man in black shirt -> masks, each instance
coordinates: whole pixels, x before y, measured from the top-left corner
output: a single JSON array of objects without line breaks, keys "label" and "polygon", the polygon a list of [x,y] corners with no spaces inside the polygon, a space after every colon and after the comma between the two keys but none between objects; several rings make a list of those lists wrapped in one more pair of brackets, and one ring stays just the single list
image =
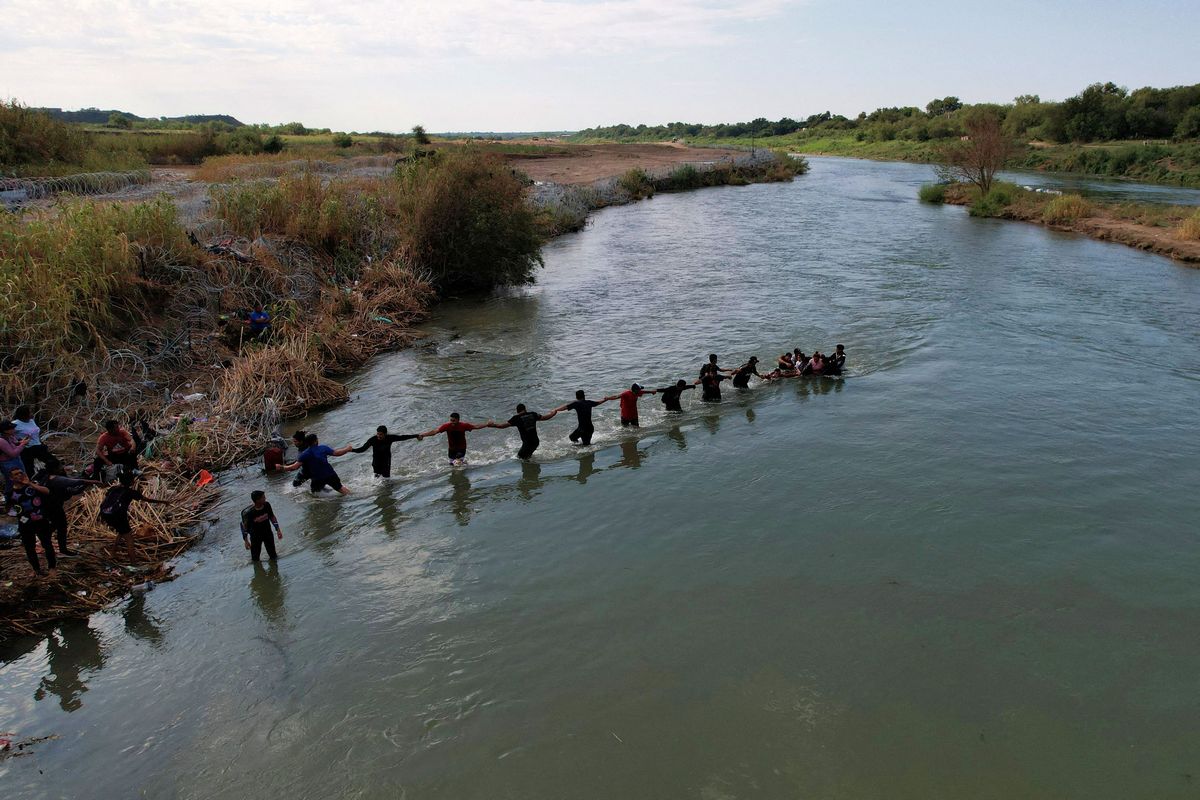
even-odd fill
[{"label": "man in black shirt", "polygon": [[583,445],[590,445],[594,430],[592,418],[592,409],[611,398],[606,398],[596,401],[586,399],[584,390],[578,390],[575,395],[577,400],[553,409],[554,414],[567,410],[574,410],[577,414],[577,427],[568,435],[571,442]]},{"label": "man in black shirt", "polygon": [[45,501],[46,516],[52,530],[57,533],[58,553],[65,556],[77,555],[75,551],[69,549],[67,545],[68,522],[65,511],[67,501],[86,490],[90,486],[104,486],[101,481],[71,478],[64,475],[61,463],[57,463],[47,467],[46,487],[51,491]]},{"label": "man in black shirt", "polygon": [[664,405],[667,412],[682,412],[682,408],[680,402],[682,391],[693,389],[695,384],[688,384],[685,380],[681,379],[674,385],[656,390],[661,396],[661,401]]},{"label": "man in black shirt", "polygon": [[835,353],[827,358],[825,374],[841,374],[846,359],[844,346],[841,344],[836,345]]},{"label": "man in black shirt", "polygon": [[762,377],[757,371],[758,358],[752,355],[747,363],[735,371],[733,379],[733,386],[736,388],[748,388],[749,379],[751,375]]},{"label": "man in black shirt", "polygon": [[270,504],[265,499],[265,493],[258,489],[251,493],[252,504],[241,511],[241,530],[245,548],[251,550],[251,559],[258,562],[261,550],[265,546],[269,560],[273,561],[277,558],[274,541],[271,535],[273,526],[279,541],[283,538],[282,530]]},{"label": "man in black shirt", "polygon": [[363,453],[368,449],[372,449],[372,467],[376,477],[390,477],[391,467],[391,445],[396,442],[419,439],[419,434],[399,435],[389,435],[386,426],[377,427],[377,433],[364,442],[360,447],[352,448],[354,453]]},{"label": "man in black shirt", "polygon": [[517,454],[517,458],[527,461],[541,444],[536,428],[537,422],[552,419],[558,412],[556,410],[544,415],[528,411],[524,404],[517,404],[516,409],[516,414],[504,423],[492,424],[494,428],[501,429],[511,427],[516,427],[521,438],[522,445]]},{"label": "man in black shirt", "polygon": [[708,362],[701,369],[698,381],[702,387],[702,400],[709,401],[717,401],[721,400],[720,382],[726,379],[727,370],[720,368],[717,363],[717,354],[710,354]]}]

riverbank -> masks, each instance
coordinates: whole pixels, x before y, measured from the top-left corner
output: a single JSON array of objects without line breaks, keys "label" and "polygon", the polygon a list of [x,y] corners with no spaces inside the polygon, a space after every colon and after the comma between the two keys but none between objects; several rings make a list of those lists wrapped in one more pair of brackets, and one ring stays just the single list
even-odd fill
[{"label": "riverbank", "polygon": [[[176,507],[155,515],[136,572],[104,553],[103,530],[47,580],[34,577],[19,546],[0,551],[0,632],[25,632],[52,619],[89,614],[150,575],[156,582],[170,578],[168,561],[195,541],[185,529],[199,521],[195,510],[216,497],[190,488],[200,470],[216,471],[258,456],[283,422],[348,399],[342,377],[379,352],[405,346],[437,298],[532,281],[545,238],[581,227],[594,208],[638,201],[661,191],[681,191],[715,185],[787,180],[804,171],[804,163],[775,155],[717,154],[673,149],[619,161],[626,171],[596,182],[571,184],[539,182],[514,173],[509,160],[494,154],[458,151],[395,167],[347,163],[348,170],[320,172],[320,165],[238,160],[226,166],[246,172],[248,180],[200,187],[177,181],[178,194],[122,203],[74,199],[5,219],[0,262],[5,279],[32,305],[5,318],[3,389],[6,405],[33,404],[57,454],[78,469],[85,464],[104,420],[145,415],[158,433],[144,460],[148,475],[172,483]],[[259,303],[273,316],[273,338],[266,343],[248,342],[241,314]],[[95,520],[94,509],[78,500],[72,513],[73,530]],[[83,498],[94,505],[99,489]]]},{"label": "riverbank", "polygon": [[1200,210],[1191,207],[1125,203],[1104,203],[1092,201],[1075,194],[1060,194],[1030,191],[1010,184],[1001,184],[993,188],[986,202],[980,202],[978,189],[962,184],[932,185],[922,190],[922,200],[970,207],[973,215],[1036,223],[1055,230],[1079,233],[1099,240],[1113,242],[1162,255],[1193,266],[1200,265]]},{"label": "riverbank", "polygon": [[[1107,142],[1088,144],[1056,144],[1033,141],[1022,143],[1008,160],[1006,168],[1061,174],[1065,176],[1114,179],[1188,188],[1200,188],[1200,142],[1138,141]],[[752,143],[757,147],[780,148],[805,155],[853,157],[871,160],[934,164],[940,161],[939,151],[945,140],[888,139],[882,140],[861,139],[852,133],[841,135],[818,132],[812,135],[800,132],[788,135],[764,137],[753,140],[710,138],[687,139],[693,145],[745,148]]]}]

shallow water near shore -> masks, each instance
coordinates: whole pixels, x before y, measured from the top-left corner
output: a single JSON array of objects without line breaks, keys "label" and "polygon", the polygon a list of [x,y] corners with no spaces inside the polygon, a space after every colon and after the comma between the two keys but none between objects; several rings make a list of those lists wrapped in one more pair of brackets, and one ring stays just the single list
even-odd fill
[{"label": "shallow water near shore", "polygon": [[[532,464],[516,463],[513,431],[471,433],[469,467],[447,469],[444,439],[395,445],[395,478],[374,481],[365,455],[337,462],[353,496],[315,498],[250,468],[225,475],[219,525],[180,564],[180,579],[42,640],[10,644],[0,675],[0,730],[57,737],[0,764],[5,797],[703,798],[1194,798],[1200,790],[1199,513],[1193,489],[1200,481],[1200,271],[1124,247],[915,201],[928,166],[812,158],[812,172],[790,184],[716,188],[601,211],[586,231],[551,243],[538,285],[492,298],[443,304],[422,346],[378,358],[351,383],[353,402],[302,422],[330,444],[361,443],[380,422],[401,433],[429,428],[457,409],[467,420],[506,419],[519,400],[542,412],[585,389],[595,398],[637,381],[655,387],[694,374],[709,351],[729,366],[754,353],[769,364],[786,347],[848,347],[848,376],[728,389],[720,406],[687,398],[683,415],[669,419],[654,396],[641,400],[642,429],[622,432],[612,403],[597,409],[598,435],[591,449],[570,446],[571,413],[541,424],[543,445]],[[246,494],[264,486],[286,530],[277,567],[252,568],[235,527]]]}]

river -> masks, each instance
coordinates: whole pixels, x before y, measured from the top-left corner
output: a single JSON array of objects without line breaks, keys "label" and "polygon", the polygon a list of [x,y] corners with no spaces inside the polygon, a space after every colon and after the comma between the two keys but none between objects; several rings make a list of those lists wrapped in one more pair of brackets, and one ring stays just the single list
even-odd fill
[{"label": "river", "polygon": [[[469,420],[506,419],[519,400],[542,412],[586,388],[592,396],[694,376],[709,351],[729,366],[754,353],[769,364],[786,348],[848,348],[848,376],[728,389],[720,406],[687,399],[683,416],[668,420],[654,396],[641,400],[642,429],[622,432],[611,404],[599,408],[597,443],[580,451],[564,440],[573,420],[542,422],[543,445],[532,464],[519,464],[512,430],[471,433],[471,466],[448,470],[443,440],[396,444],[396,478],[375,482],[365,455],[337,462],[353,496],[313,498],[251,468],[225,475],[219,524],[180,563],[181,578],[39,641],[10,643],[0,675],[0,729],[25,737],[56,735],[25,757],[0,760],[5,797],[682,798],[1195,798],[1200,791],[1199,511],[1193,490],[1200,484],[1200,272],[1133,249],[915,201],[929,166],[814,158],[812,172],[790,184],[708,189],[600,211],[586,231],[553,241],[537,285],[486,299],[444,303],[420,347],[378,358],[352,382],[353,402],[303,422],[330,444],[361,443],[381,421],[398,433],[431,427],[456,410]],[[236,531],[237,513],[252,488],[265,487],[286,531],[277,568],[252,568]]]}]

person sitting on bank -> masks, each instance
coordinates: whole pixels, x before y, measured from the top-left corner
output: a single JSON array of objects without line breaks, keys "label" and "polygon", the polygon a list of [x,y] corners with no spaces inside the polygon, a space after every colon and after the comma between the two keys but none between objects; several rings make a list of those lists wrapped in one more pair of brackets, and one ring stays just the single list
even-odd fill
[{"label": "person sitting on bank", "polygon": [[252,504],[241,511],[241,532],[245,548],[251,552],[251,559],[255,562],[259,562],[261,550],[265,547],[269,561],[275,561],[277,557],[274,541],[272,537],[272,526],[278,540],[282,540],[283,532],[270,504],[266,500],[264,491],[256,490],[251,492]]},{"label": "person sitting on bank", "polygon": [[375,477],[387,478],[391,476],[391,445],[396,442],[420,439],[420,434],[409,434],[401,435],[389,434],[387,427],[382,425],[377,428],[376,434],[368,439],[361,446],[351,449],[356,453],[362,453],[369,449],[372,449],[372,466]]},{"label": "person sitting on bank", "polygon": [[103,479],[105,468],[116,466],[132,473],[137,467],[136,447],[132,435],[115,420],[109,420],[104,423],[105,431],[98,439],[96,448],[95,477]]},{"label": "person sitting on bank", "polygon": [[269,338],[271,326],[271,317],[262,304],[257,304],[244,321],[248,328],[249,340],[262,342]]}]

